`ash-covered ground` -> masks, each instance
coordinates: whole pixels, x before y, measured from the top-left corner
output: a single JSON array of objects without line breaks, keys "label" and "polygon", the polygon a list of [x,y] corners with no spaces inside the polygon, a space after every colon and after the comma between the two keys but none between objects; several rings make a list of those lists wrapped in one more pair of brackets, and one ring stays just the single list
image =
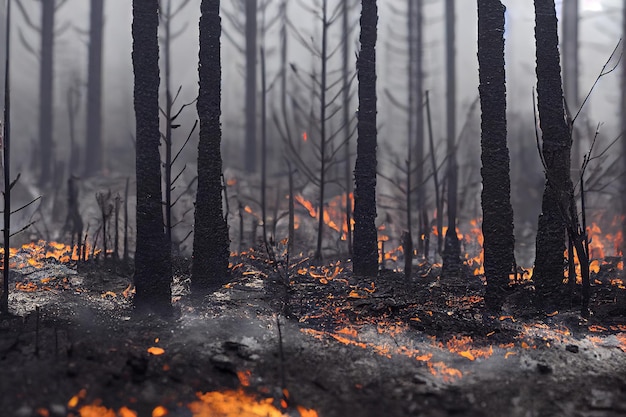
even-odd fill
[{"label": "ash-covered ground", "polygon": [[393,271],[383,271],[375,280],[352,276],[348,260],[337,259],[320,264],[304,258],[292,260],[290,269],[267,260],[261,252],[250,252],[232,258],[232,282],[200,300],[192,300],[188,293],[188,265],[183,259],[177,266],[173,288],[175,316],[167,319],[137,314],[131,308],[130,281],[119,266],[65,264],[53,273],[53,260],[45,260],[47,277],[16,271],[10,301],[13,317],[0,320],[0,407],[6,416],[281,416],[557,416],[617,416],[626,415],[626,296],[610,277],[614,271],[607,265],[594,277],[592,318],[582,319],[575,306],[561,301],[558,310],[542,313],[529,309],[530,282],[515,283],[501,316],[486,315],[482,303],[483,281],[468,270],[463,278],[450,283],[438,278],[437,266],[422,264],[410,280]]}]

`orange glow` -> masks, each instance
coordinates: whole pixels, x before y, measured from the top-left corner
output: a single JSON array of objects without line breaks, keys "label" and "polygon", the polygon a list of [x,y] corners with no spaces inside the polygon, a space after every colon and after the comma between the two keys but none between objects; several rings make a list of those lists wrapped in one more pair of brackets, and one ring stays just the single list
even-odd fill
[{"label": "orange glow", "polygon": [[250,382],[251,372],[250,370],[247,370],[243,371],[237,371],[237,375],[240,383],[243,387],[247,387],[250,386]]},{"label": "orange glow", "polygon": [[100,405],[84,405],[79,410],[80,417],[118,417],[114,410],[105,407]]},{"label": "orange glow", "polygon": [[80,400],[85,398],[86,396],[86,389],[81,389],[78,394],[74,395],[68,402],[68,407],[71,408],[75,408],[78,404]]},{"label": "orange glow", "polygon": [[457,369],[449,367],[443,362],[438,362],[432,363],[428,362],[428,367],[431,374],[435,376],[440,376],[446,382],[453,382],[457,380],[462,378],[463,375],[461,371]]},{"label": "orange glow", "polygon": [[157,356],[161,355],[165,353],[165,350],[162,348],[153,346],[147,349],[148,353]]},{"label": "orange glow", "polygon": [[[198,400],[189,404],[188,407],[194,417],[285,417],[287,416],[274,405],[274,398],[269,398],[259,399],[240,389],[236,391],[213,392],[203,393],[197,393]],[[317,412],[301,407],[297,407],[301,417],[318,417]]]},{"label": "orange glow", "polygon": [[608,330],[607,328],[602,326],[596,325],[591,325],[587,328],[592,332],[603,332]]},{"label": "orange glow", "polygon": [[308,135],[306,131],[304,131],[303,133],[302,131],[302,136],[303,142],[307,142],[308,138]]},{"label": "orange glow", "polygon": [[152,417],[163,417],[169,414],[168,410],[164,407],[162,406],[158,406],[154,408],[152,412]]},{"label": "orange glow", "polygon": [[119,417],[137,417],[137,413],[134,411],[130,409],[125,406],[123,406],[118,410]]},{"label": "orange glow", "polygon": [[[336,196],[326,203],[323,212],[323,222],[331,229],[337,232],[341,233],[340,240],[347,240],[347,235],[346,206],[348,203],[353,208],[354,200],[353,193],[345,194],[346,193]],[[305,199],[302,195],[299,194],[295,196],[295,200],[308,211],[311,218],[318,218],[318,208],[313,205],[313,203]],[[351,218],[351,225],[354,226],[354,220]]]},{"label": "orange glow", "polygon": [[459,337],[453,336],[447,343],[448,350],[461,356],[473,362],[477,358],[485,358],[489,357],[493,354],[493,350],[491,346],[487,348],[476,348],[471,346],[473,341],[471,337],[467,336],[463,336]]}]

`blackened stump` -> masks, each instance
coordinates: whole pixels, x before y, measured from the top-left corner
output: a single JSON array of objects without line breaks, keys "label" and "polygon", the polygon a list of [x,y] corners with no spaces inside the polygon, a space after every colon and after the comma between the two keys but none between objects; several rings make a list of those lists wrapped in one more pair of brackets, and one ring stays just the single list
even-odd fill
[{"label": "blackened stump", "polygon": [[376,150],[377,146],[376,107],[376,53],[375,49],[377,36],[377,7],[376,0],[362,0],[361,27],[360,41],[361,47],[357,62],[359,107],[357,129],[358,133],[356,162],[355,169],[355,197],[354,218],[355,222],[353,252],[353,269],[355,275],[376,276],[378,269],[377,229],[375,225],[376,211],[376,173],[377,163]]},{"label": "blackened stump", "polygon": [[198,186],[196,200],[191,288],[197,295],[218,287],[228,279],[229,243],[228,229],[222,206],[222,162],[220,149],[221,139],[220,117],[221,113],[221,76],[220,47],[221,21],[218,0],[203,0],[201,4],[199,66],[199,90],[197,109],[200,121],[198,156]]}]

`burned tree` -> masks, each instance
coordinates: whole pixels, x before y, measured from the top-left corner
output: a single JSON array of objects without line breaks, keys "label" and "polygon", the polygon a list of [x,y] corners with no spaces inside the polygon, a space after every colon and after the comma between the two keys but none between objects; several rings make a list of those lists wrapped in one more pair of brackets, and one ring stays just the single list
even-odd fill
[{"label": "burned tree", "polygon": [[[576,114],[580,104],[579,97],[579,61],[578,57],[579,51],[579,0],[569,0],[562,3],[562,31],[561,48],[563,64],[563,91],[567,110],[572,114]],[[582,161],[581,154],[581,149],[580,136],[576,134],[577,128],[572,131],[573,136],[572,147],[572,160],[574,163],[573,169],[578,169]]]},{"label": "burned tree", "polygon": [[[40,34],[40,51],[36,53],[31,45],[25,44],[25,48],[36,56],[40,63],[39,84],[39,114],[38,125],[39,147],[38,151],[40,167],[39,178],[39,185],[46,185],[52,177],[52,173],[54,157],[53,120],[54,53],[55,37],[59,34],[55,32],[55,15],[57,11],[68,0],[48,0],[41,2],[41,20],[39,26],[32,21],[20,0],[16,2],[26,24],[32,29]],[[20,31],[21,40],[25,43],[24,38]]]},{"label": "burned tree", "polygon": [[135,274],[134,278],[136,290],[135,306],[141,308],[149,307],[161,313],[167,313],[171,308],[171,260],[170,249],[165,243],[164,226],[161,199],[161,172],[159,148],[160,139],[159,122],[159,85],[158,4],[158,0],[133,0],[133,21],[132,26],[133,48],[132,56],[134,75],[134,103],[136,122],[136,177],[137,187],[136,228]]},{"label": "burned tree", "polygon": [[256,100],[257,88],[256,84],[257,52],[257,0],[244,0],[246,20],[245,27],[246,51],[245,55],[246,67],[246,96],[245,111],[246,117],[245,140],[245,169],[249,172],[256,172],[257,168],[257,155],[256,120],[257,116],[256,111]]},{"label": "burned tree", "polygon": [[506,98],[504,43],[505,6],[499,0],[478,0],[478,55],[480,84],[479,89],[482,114],[481,132],[482,166],[481,170],[483,187],[481,197],[483,215],[484,257],[484,265],[487,282],[485,301],[488,308],[496,310],[500,308],[509,282],[509,275],[514,269],[514,251],[513,212],[510,200],[509,154],[507,144]]},{"label": "burned tree", "polygon": [[542,158],[544,162],[546,179],[542,202],[542,212],[539,217],[536,241],[536,255],[533,275],[538,301],[544,300],[562,284],[564,273],[565,229],[564,213],[570,205],[572,185],[570,177],[570,163],[571,137],[569,127],[564,116],[564,109],[560,61],[558,45],[557,19],[554,1],[535,0],[535,17],[536,63],[538,110],[542,135]]},{"label": "burned tree", "polygon": [[456,230],[457,206],[458,172],[455,143],[456,135],[456,65],[455,38],[456,34],[455,27],[455,13],[454,0],[446,0],[445,4],[446,72],[446,140],[448,164],[447,169],[448,227],[445,237],[443,258],[442,275],[446,277],[457,277],[460,269],[460,244]]},{"label": "burned tree", "polygon": [[353,250],[353,272],[358,275],[373,276],[377,275],[378,263],[377,230],[375,225],[376,211],[376,170],[377,164],[376,149],[377,145],[376,106],[376,53],[375,49],[377,36],[377,5],[376,0],[362,0],[361,25],[360,43],[361,47],[357,61],[358,89],[359,106],[357,128],[358,133],[355,172],[355,199],[354,218],[355,222]]},{"label": "burned tree", "polygon": [[220,150],[221,138],[220,116],[221,112],[221,76],[220,47],[221,21],[218,0],[201,0],[199,67],[199,93],[197,103],[197,109],[200,121],[198,156],[198,184],[196,200],[193,252],[192,277],[192,291],[203,292],[222,284],[228,276],[229,240],[227,223],[223,213],[222,200],[222,162]]},{"label": "burned tree", "polygon": [[102,154],[103,150],[102,143],[102,60],[103,44],[104,10],[104,0],[91,0],[90,13],[90,18],[87,84],[87,113],[84,170],[85,176],[89,176],[99,173],[102,169],[103,161]]}]

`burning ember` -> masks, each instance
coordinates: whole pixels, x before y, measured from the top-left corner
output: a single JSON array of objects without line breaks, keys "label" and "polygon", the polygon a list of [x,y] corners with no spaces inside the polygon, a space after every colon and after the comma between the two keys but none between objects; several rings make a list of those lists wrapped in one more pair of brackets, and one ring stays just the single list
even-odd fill
[{"label": "burning ember", "polygon": [[[289,407],[285,399],[281,400],[281,405],[277,407],[273,398],[259,398],[252,394],[246,393],[243,389],[219,391],[196,394],[197,400],[191,402],[185,406],[194,417],[319,417],[316,411],[300,406],[293,407],[298,414],[286,412]],[[97,399],[90,404],[80,405],[87,396],[87,391],[83,389],[67,402],[68,409],[77,411],[79,417],[137,417],[138,413],[130,408],[125,406],[120,407],[117,411],[102,405],[102,401]],[[157,406],[152,409],[151,417],[164,417],[170,415],[170,410],[163,406]],[[40,415],[49,415],[48,409],[41,409]],[[284,397],[288,399],[289,393],[285,390]],[[68,416],[75,416],[71,412]]]}]

